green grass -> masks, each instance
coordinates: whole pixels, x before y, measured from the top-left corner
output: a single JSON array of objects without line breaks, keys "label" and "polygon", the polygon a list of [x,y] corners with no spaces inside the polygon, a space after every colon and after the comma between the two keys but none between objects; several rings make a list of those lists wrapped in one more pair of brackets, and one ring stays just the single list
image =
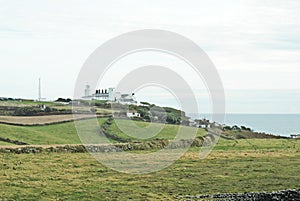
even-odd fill
[{"label": "green grass", "polygon": [[[17,140],[31,144],[80,144],[81,142],[78,136],[77,131],[73,122],[65,123],[43,126],[35,126],[31,127],[27,126],[15,126],[0,124],[0,137],[7,138],[14,140]],[[89,123],[92,120],[80,120],[87,133],[87,137],[88,136],[96,135],[94,134],[98,131],[93,127],[89,128]],[[98,121],[100,125],[107,119],[105,118],[99,118]]]},{"label": "green grass", "polygon": [[130,175],[111,170],[99,163],[87,153],[51,153],[29,154],[0,154],[0,199],[27,200],[53,200],[58,199],[67,200],[172,200],[177,195],[192,195],[218,193],[225,193],[257,191],[272,191],[299,187],[300,174],[299,170],[300,162],[300,141],[290,140],[263,140],[259,139],[250,141],[255,146],[249,146],[247,141],[241,139],[234,149],[231,144],[224,140],[220,140],[214,151],[206,158],[202,160],[198,159],[199,148],[191,148],[183,157],[167,168],[154,173],[139,175]]},{"label": "green grass", "polygon": [[[55,102],[41,101],[24,101],[20,102],[16,101],[0,101],[0,106],[6,106],[23,107],[28,106],[33,107],[31,106],[45,105],[49,107],[54,108],[60,110],[72,110],[72,105],[66,105],[59,103]],[[97,112],[102,113],[106,113],[112,111],[108,109],[97,108]],[[90,110],[90,107],[86,107],[88,106],[84,107],[78,107],[78,109],[85,110]]]},{"label": "green grass", "polygon": [[[167,124],[153,123],[153,131],[154,136],[153,136],[148,139],[137,138],[130,136],[125,133],[128,133],[133,134],[133,136],[138,136],[139,131],[137,130],[140,128],[146,128],[151,124],[148,122],[134,121],[130,121],[136,125],[136,127],[132,127],[128,126],[129,121],[125,120],[119,119],[117,124],[114,120],[112,124],[109,128],[108,131],[124,139],[131,139],[135,141],[143,141],[151,139],[170,139],[168,140],[174,139],[178,131],[180,126],[176,125]],[[197,129],[196,137],[197,136],[204,136],[206,133],[204,129]],[[193,132],[195,128],[185,126],[181,126],[188,132]],[[126,127],[126,132],[124,133],[120,128],[125,127]],[[159,127],[163,129],[161,131],[156,133],[155,131],[159,131]]]},{"label": "green grass", "polygon": [[[140,175],[130,175],[111,170],[98,162],[89,153],[50,153],[22,154],[0,153],[0,199],[17,200],[125,200],[133,199],[138,200],[172,200],[178,195],[188,195],[258,191],[270,191],[294,188],[300,188],[300,159],[300,140],[284,139],[257,139],[229,140],[221,139],[208,157],[202,160],[199,159],[199,148],[193,147],[181,158],[167,168],[157,172]],[[81,143],[78,137],[74,122],[44,126],[25,127],[0,124],[0,136],[33,144],[77,144]],[[99,127],[93,127],[90,123],[94,120],[82,120],[77,122],[81,127],[86,135],[87,141],[94,142],[99,136],[96,131]],[[173,139],[178,130],[179,126],[173,125],[165,125],[161,131],[151,138]],[[126,135],[113,123],[109,130],[123,138],[131,138]],[[150,126],[145,122],[133,122],[140,128]],[[204,129],[198,129],[197,134],[201,136],[205,134]],[[121,119],[120,124],[127,126],[129,122]],[[148,151],[133,151],[142,155]],[[99,118],[99,125],[107,119]],[[129,128],[131,133],[137,132],[133,128]],[[161,124],[153,124],[157,128]],[[4,141],[0,145],[8,145]]]},{"label": "green grass", "polygon": [[0,142],[0,146],[3,145],[14,145],[12,144],[7,142],[1,141]]},{"label": "green grass", "polygon": [[9,106],[21,106],[25,105],[28,106],[41,105],[43,104],[49,106],[57,105],[58,104],[54,102],[42,101],[30,101],[24,100],[26,101],[17,102],[19,101],[0,101],[0,105]]},{"label": "green grass", "polygon": [[235,141],[231,140],[219,139],[219,142],[215,148],[215,149],[220,150],[268,150],[289,149],[300,149],[300,144],[299,140],[283,139],[249,139],[237,140]]},{"label": "green grass", "polygon": [[[0,124],[0,137],[8,138],[13,140],[17,140],[31,144],[80,144],[81,142],[78,136],[77,131],[73,122],[65,123],[43,126],[14,126],[10,125]],[[110,126],[109,130],[113,133],[125,139],[133,139],[136,141],[143,141],[156,138],[161,139],[173,139],[177,133],[179,128],[179,125],[174,125],[154,123],[153,126],[160,129],[161,125],[163,129],[157,134],[149,139],[145,139],[133,138],[121,132],[117,125],[114,123]],[[86,133],[85,140],[86,143],[90,143],[97,142],[99,135],[95,136],[97,133],[98,127],[96,128],[89,124],[93,121],[89,120],[82,120],[77,123],[81,125],[83,130],[84,129]],[[120,120],[121,127],[126,125],[130,133],[136,134],[137,130],[132,127],[128,127],[128,120]],[[139,127],[146,127],[151,124],[147,122],[140,122],[136,121],[132,123],[134,123]],[[205,131],[202,129],[197,129],[197,135],[205,135]],[[99,126],[107,119],[105,118],[99,118]],[[184,127],[188,131],[194,129],[190,127]]]}]

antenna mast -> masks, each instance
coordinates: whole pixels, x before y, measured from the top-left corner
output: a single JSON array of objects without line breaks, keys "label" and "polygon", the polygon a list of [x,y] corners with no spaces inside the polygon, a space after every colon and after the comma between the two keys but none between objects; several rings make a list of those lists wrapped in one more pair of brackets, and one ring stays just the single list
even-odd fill
[{"label": "antenna mast", "polygon": [[42,97],[41,99],[41,78],[39,78],[39,82],[38,91],[38,101],[41,101]]},{"label": "antenna mast", "polygon": [[46,100],[44,99],[46,98],[42,98],[42,93],[41,82],[41,78],[39,78],[38,92],[38,101]]}]

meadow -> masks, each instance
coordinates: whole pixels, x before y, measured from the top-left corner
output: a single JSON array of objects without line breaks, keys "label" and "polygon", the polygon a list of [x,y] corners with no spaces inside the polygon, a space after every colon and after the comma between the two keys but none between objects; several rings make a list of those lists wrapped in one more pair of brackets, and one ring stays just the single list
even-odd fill
[{"label": "meadow", "polygon": [[[129,120],[121,119],[117,119],[119,120],[114,120],[107,130],[108,131],[118,136],[123,139],[135,141],[145,141],[153,139],[165,139],[169,140],[174,139],[174,138],[177,134],[179,131],[180,126],[171,124],[152,123],[139,121],[133,121],[134,126],[129,126],[128,121]],[[143,133],[143,131],[138,130],[141,128],[146,128],[149,133],[153,132],[154,135],[146,139],[138,138],[139,137],[134,137],[132,136],[137,136],[141,133]],[[198,128],[200,129],[196,129],[197,130],[195,134],[197,136],[204,136],[206,133],[204,129]],[[196,131],[195,130],[195,128],[186,126],[182,126],[185,130],[183,131],[192,133]],[[120,129],[121,128],[126,128],[125,132]],[[130,136],[126,134],[129,132]]]},{"label": "meadow", "polygon": [[[247,140],[230,141],[221,139],[210,155],[204,159],[199,160],[199,148],[192,147],[185,155],[170,166],[160,171],[148,174],[136,175],[126,174],[111,170],[100,163],[87,153],[49,153],[27,154],[13,154],[1,153],[0,195],[2,199],[24,200],[28,199],[33,200],[126,200],[130,199],[139,200],[176,200],[179,195],[195,195],[215,193],[225,193],[259,191],[271,191],[295,188],[299,188],[300,172],[300,140],[274,139],[252,139],[250,144]],[[138,152],[143,155],[143,150]]]},{"label": "meadow", "polygon": [[[199,159],[199,147],[191,147],[181,158],[165,169],[153,173],[136,175],[121,173],[110,169],[100,163],[88,153],[65,153],[47,152],[26,154],[0,153],[0,199],[15,200],[145,200],[178,200],[180,196],[222,193],[233,193],[272,191],[300,188],[299,182],[300,178],[300,140],[290,139],[250,139],[228,140],[220,138],[210,155],[204,159]],[[27,142],[32,145],[80,144],[81,142],[77,134],[74,122],[69,122],[43,126],[16,126],[0,124],[0,137]],[[150,139],[172,139],[180,128],[176,125],[166,124],[157,135]],[[89,126],[91,119],[78,121],[93,142],[93,138],[99,138],[99,128]],[[107,129],[123,139],[137,140],[139,139],[127,137],[112,120]],[[129,132],[135,133],[137,128],[147,128],[150,123],[135,121],[136,128],[130,128]],[[103,125],[108,122],[108,118],[97,118],[99,125]],[[196,136],[202,136],[207,133],[202,129],[198,129]],[[146,151],[130,151],[134,153],[143,154],[157,150],[148,150]],[[123,126],[129,125],[127,120],[120,120],[119,124]],[[0,141],[0,146],[12,144]],[[162,126],[159,124],[153,124],[154,128]]]},{"label": "meadow", "polygon": [[[10,125],[0,124],[0,137],[7,138],[14,140],[18,140],[24,142],[35,145],[52,144],[81,144],[80,140],[77,134],[76,128],[73,121],[66,123],[56,124],[44,126],[16,126]],[[99,118],[98,121],[100,125],[107,120],[105,118]],[[90,129],[90,133],[96,133],[97,131],[93,129]],[[85,121],[88,125],[89,120],[80,120],[84,123]],[[86,130],[89,130],[87,127]]]},{"label": "meadow", "polygon": [[[18,140],[30,144],[34,145],[53,144],[80,144],[81,142],[78,136],[76,128],[73,122],[68,122],[66,123],[62,123],[50,125],[42,126],[18,126],[2,124],[0,122],[0,137],[7,138],[14,140]],[[154,127],[160,128],[161,125],[163,127],[161,131],[156,135],[151,138],[152,139],[156,138],[161,139],[172,139],[176,134],[178,130],[179,126],[175,125],[168,125],[168,124],[164,126],[161,124],[155,123]],[[133,139],[136,141],[144,141],[144,140],[129,137],[121,131],[114,122],[109,128],[110,131],[119,136],[125,139]],[[92,136],[98,133],[97,128],[89,127],[91,120],[80,120],[81,124],[87,132],[87,136]],[[146,127],[150,124],[146,122],[140,122],[136,121],[135,124],[139,127]],[[102,125],[108,118],[98,118],[99,125]],[[197,135],[204,135],[205,131],[202,129],[198,129]],[[120,120],[120,124],[124,125],[128,124],[128,120]],[[137,132],[133,128],[129,131],[133,132]],[[190,129],[189,126],[185,128]]]}]

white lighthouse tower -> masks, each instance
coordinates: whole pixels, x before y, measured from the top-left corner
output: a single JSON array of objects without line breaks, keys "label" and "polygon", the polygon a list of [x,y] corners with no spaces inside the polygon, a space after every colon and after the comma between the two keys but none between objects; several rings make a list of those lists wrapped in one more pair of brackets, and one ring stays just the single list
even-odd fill
[{"label": "white lighthouse tower", "polygon": [[85,87],[85,97],[89,97],[90,95],[90,85],[87,83]]}]

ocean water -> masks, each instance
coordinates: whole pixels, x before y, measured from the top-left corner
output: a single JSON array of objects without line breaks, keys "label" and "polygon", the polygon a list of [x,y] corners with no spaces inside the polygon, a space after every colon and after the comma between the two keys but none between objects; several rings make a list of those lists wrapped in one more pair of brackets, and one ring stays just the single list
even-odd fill
[{"label": "ocean water", "polygon": [[[286,136],[290,136],[290,134],[300,134],[300,114],[226,114],[224,123],[231,126],[236,125],[249,127],[255,131],[259,132],[263,132],[271,134]],[[212,119],[210,114],[200,114],[200,118]],[[192,114],[191,117],[194,118],[198,118]]]}]

